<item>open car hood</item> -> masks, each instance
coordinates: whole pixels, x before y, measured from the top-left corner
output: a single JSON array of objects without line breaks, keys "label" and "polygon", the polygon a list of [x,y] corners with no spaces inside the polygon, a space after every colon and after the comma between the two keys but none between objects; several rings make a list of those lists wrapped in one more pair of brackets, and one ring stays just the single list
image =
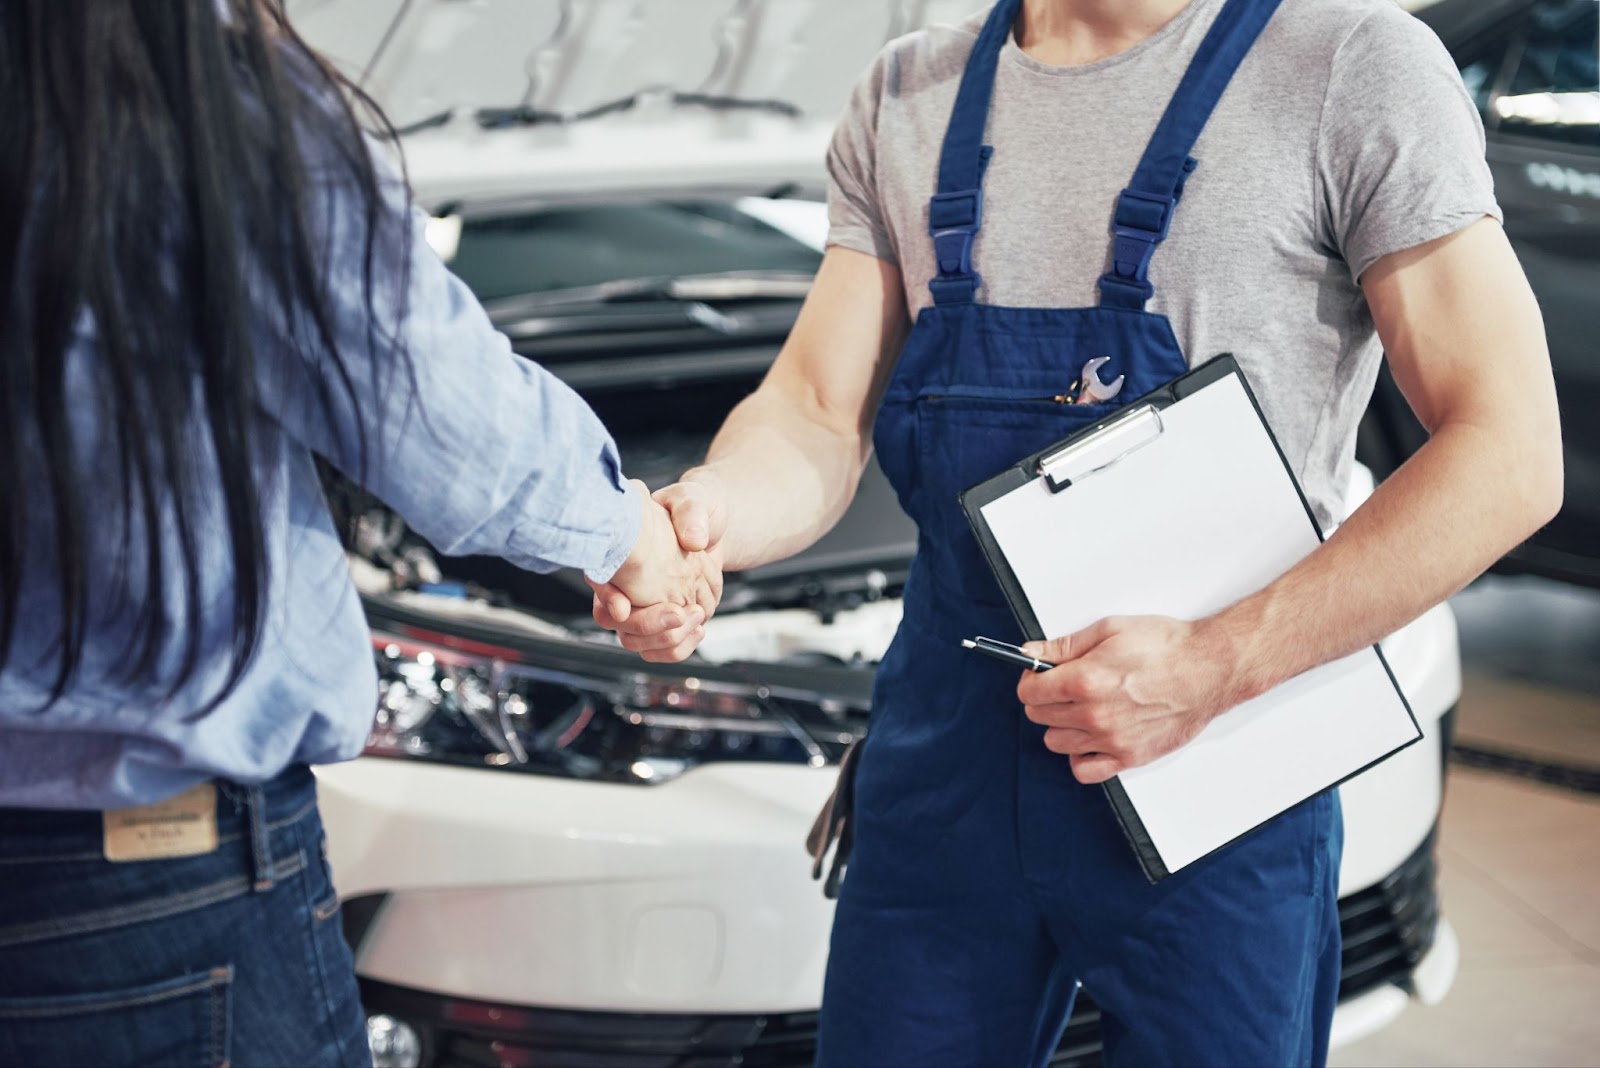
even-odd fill
[{"label": "open car hood", "polygon": [[526,108],[554,115],[576,115],[646,90],[664,90],[722,98],[781,101],[794,106],[804,117],[831,123],[856,79],[885,41],[929,23],[957,21],[981,5],[981,0],[287,0],[287,11],[296,28],[375,97],[401,128],[449,112]]}]

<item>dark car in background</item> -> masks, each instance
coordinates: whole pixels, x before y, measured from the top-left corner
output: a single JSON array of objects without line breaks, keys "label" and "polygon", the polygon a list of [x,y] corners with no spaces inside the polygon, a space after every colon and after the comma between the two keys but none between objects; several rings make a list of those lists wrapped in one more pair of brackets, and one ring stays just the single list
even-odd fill
[{"label": "dark car in background", "polygon": [[[1484,120],[1489,161],[1508,234],[1536,294],[1544,316],[1559,397],[1565,450],[1566,496],[1559,516],[1500,563],[1499,571],[1535,573],[1600,587],[1600,394],[1600,3],[1595,0],[1442,0],[1414,12],[1438,33],[1458,65]],[[1421,445],[1426,435],[1385,370],[1362,431],[1360,458],[1382,478]]]}]

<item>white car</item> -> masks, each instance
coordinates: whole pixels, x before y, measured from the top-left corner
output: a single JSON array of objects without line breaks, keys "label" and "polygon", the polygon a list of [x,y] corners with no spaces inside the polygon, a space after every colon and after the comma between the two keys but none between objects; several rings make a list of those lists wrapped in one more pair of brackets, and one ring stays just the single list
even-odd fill
[{"label": "white car", "polygon": [[[588,591],[574,575],[532,576],[487,558],[443,559],[382,509],[366,515],[352,562],[372,623],[383,692],[368,756],[318,771],[331,852],[379,1065],[773,1066],[811,1063],[832,908],[810,876],[804,833],[832,786],[842,748],[867,728],[873,668],[893,634],[915,534],[875,466],[839,528],[799,558],[734,576],[697,661],[673,667],[648,665],[619,649],[588,620]],[[966,4],[762,1],[668,4],[297,0],[288,11],[310,39],[359,72],[405,133],[406,159],[419,201],[435,215],[429,236],[521,351],[577,387],[617,432],[626,470],[655,485],[697,461],[724,414],[771,363],[818,261],[827,223],[819,201],[829,117],[880,42],[928,17],[963,14]],[[1381,1028],[1413,998],[1437,1001],[1455,977],[1457,943],[1437,907],[1434,842],[1448,725],[1461,685],[1454,619],[1442,606],[1384,642],[1390,662],[1428,737],[1343,788],[1347,840],[1341,888],[1345,965],[1335,1044]],[[1100,1035],[1091,990],[1083,994],[1053,1065],[1096,1063]],[[1372,491],[1359,468],[1348,507]]]}]

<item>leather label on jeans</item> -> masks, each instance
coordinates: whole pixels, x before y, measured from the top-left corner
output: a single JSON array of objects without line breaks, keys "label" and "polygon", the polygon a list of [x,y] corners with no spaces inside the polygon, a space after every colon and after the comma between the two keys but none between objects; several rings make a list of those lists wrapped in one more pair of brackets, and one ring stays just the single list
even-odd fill
[{"label": "leather label on jeans", "polygon": [[151,805],[103,812],[103,849],[106,859],[117,862],[179,857],[204,854],[214,851],[218,844],[215,785],[208,782],[199,785],[179,795]]}]

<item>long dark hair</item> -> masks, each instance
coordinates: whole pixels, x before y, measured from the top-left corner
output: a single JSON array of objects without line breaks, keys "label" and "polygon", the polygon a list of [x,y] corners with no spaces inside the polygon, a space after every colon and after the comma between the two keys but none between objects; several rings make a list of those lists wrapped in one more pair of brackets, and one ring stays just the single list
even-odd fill
[{"label": "long dark hair", "polygon": [[[262,496],[252,465],[263,436],[255,339],[262,319],[294,324],[288,342],[323,369],[316,379],[325,411],[354,402],[352,364],[336,346],[327,253],[311,230],[312,168],[333,168],[362,192],[366,207],[362,279],[370,341],[405,358],[376,309],[403,315],[405,257],[385,254],[386,232],[407,222],[386,203],[362,125],[383,121],[372,103],[317,57],[286,23],[279,0],[3,0],[0,4],[0,404],[0,669],[15,646],[26,568],[48,569],[60,603],[50,704],[64,694],[83,663],[87,631],[112,612],[131,636],[122,665],[130,681],[149,679],[180,650],[170,693],[193,678],[202,652],[202,536],[223,537],[231,549],[231,664],[212,705],[232,690],[261,642],[268,580]],[[97,389],[85,392],[68,363],[90,330]],[[118,589],[99,588],[92,553],[117,553]],[[86,463],[80,434],[86,405],[95,405],[97,457]],[[179,588],[187,627],[175,626],[161,596]],[[126,531],[144,530],[143,552],[131,552]],[[176,531],[177,551],[163,551],[160,530]],[[366,437],[355,448],[364,466]]]}]

